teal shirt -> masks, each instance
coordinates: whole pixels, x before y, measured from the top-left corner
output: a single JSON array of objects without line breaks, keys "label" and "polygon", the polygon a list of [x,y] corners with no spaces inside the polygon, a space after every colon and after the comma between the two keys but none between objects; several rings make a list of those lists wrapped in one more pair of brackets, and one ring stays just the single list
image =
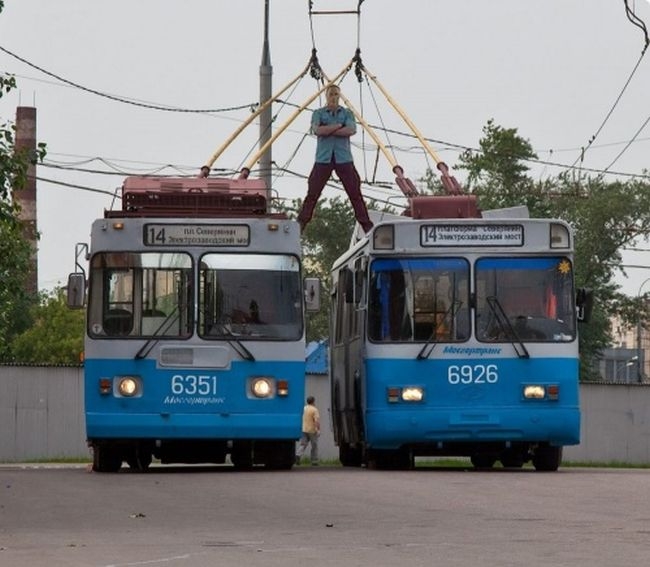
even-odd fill
[{"label": "teal shirt", "polygon": [[[319,136],[317,140],[316,155],[315,161],[318,163],[330,163],[334,157],[335,163],[349,163],[353,161],[352,154],[350,148],[350,137],[344,136]],[[335,123],[353,129],[356,134],[356,122],[351,111],[343,107],[339,106],[334,113],[326,107],[320,108],[312,113],[311,128],[314,134],[317,127],[323,125],[330,125]]]}]

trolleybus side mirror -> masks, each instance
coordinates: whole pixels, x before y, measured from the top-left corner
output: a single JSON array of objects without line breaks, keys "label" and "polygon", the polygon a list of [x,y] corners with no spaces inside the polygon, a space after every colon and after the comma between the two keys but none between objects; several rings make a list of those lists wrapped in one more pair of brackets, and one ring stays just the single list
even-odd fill
[{"label": "trolleybus side mirror", "polygon": [[86,284],[84,274],[79,272],[69,274],[67,288],[67,305],[71,308],[83,308],[85,304],[85,288]]},{"label": "trolleybus side mirror", "polygon": [[317,278],[304,278],[304,285],[305,307],[308,312],[315,312],[320,310],[320,295],[321,289],[320,280]]},{"label": "trolleybus side mirror", "polygon": [[578,288],[576,295],[577,316],[578,322],[582,322],[586,323],[590,321],[593,308],[593,303],[594,299],[593,294],[593,290],[585,288]]}]

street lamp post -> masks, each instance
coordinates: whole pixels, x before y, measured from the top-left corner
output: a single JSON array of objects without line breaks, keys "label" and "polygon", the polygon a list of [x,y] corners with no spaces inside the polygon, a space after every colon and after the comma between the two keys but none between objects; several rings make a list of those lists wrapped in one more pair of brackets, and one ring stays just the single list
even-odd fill
[{"label": "street lamp post", "polygon": [[641,284],[638,291],[637,296],[639,299],[639,313],[637,321],[637,335],[636,339],[637,345],[637,379],[639,383],[642,383],[644,378],[645,360],[642,349],[642,316],[643,310],[641,310],[641,293],[642,289],[646,283],[650,282],[650,278],[646,278]]},{"label": "street lamp post", "polygon": [[624,365],[620,367],[616,370],[615,377],[615,382],[619,382],[619,378],[623,370],[625,370],[625,382],[628,383],[630,382],[630,368],[634,365],[636,361],[638,365],[638,356],[635,355],[631,358],[623,361]]}]

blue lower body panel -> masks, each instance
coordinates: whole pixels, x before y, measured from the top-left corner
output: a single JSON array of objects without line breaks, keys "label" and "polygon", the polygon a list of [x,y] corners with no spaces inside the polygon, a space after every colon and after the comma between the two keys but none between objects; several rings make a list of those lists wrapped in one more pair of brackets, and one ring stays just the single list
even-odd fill
[{"label": "blue lower body panel", "polygon": [[[136,439],[175,440],[189,439],[238,440],[287,440],[300,438],[304,401],[304,361],[234,361],[228,368],[200,369],[176,369],[158,368],[154,360],[94,359],[85,362],[85,410],[87,439]],[[275,392],[267,398],[258,398],[251,392],[250,381],[256,377],[263,377],[273,382],[283,381],[286,389],[283,393]],[[121,396],[116,385],[121,375],[137,378],[140,392],[131,397]],[[108,382],[109,386],[101,389],[102,382]]]},{"label": "blue lower body panel", "polygon": [[181,414],[177,413],[169,415],[124,413],[115,414],[109,413],[94,413],[90,412],[85,415],[88,439],[208,439],[231,440],[243,439],[294,440],[299,438],[301,429],[301,416],[297,414]]},{"label": "blue lower body panel", "polygon": [[[425,360],[409,359],[368,359],[366,367],[365,439],[371,447],[379,449],[394,449],[403,445],[435,445],[441,443],[549,443],[556,446],[578,444],[580,440],[580,419],[577,357],[551,358],[433,358]],[[388,391],[417,386],[423,393],[422,401],[410,402],[398,398],[391,400]],[[531,384],[554,390],[556,398],[524,399],[524,387]]]},{"label": "blue lower body panel", "polygon": [[394,449],[400,446],[413,444],[422,445],[452,442],[480,443],[485,442],[546,442],[558,446],[579,444],[580,440],[580,413],[578,409],[551,409],[545,408],[541,411],[516,409],[486,409],[475,408],[464,412],[446,410],[404,411],[369,411],[366,415],[366,434],[369,445],[378,449]]}]

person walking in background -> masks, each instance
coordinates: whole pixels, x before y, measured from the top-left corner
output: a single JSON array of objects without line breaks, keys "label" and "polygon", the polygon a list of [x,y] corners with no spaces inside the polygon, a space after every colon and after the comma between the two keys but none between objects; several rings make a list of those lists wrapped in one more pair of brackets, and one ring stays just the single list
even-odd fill
[{"label": "person walking in background", "polygon": [[302,434],[296,454],[296,464],[300,464],[301,459],[308,445],[311,444],[311,450],[310,457],[312,466],[316,466],[319,464],[318,447],[318,439],[320,435],[320,417],[319,412],[315,405],[315,399],[312,395],[306,398],[306,404],[304,407],[302,421]]},{"label": "person walking in background", "polygon": [[367,233],[373,226],[361,193],[361,180],[354,165],[350,145],[350,137],[356,133],[356,121],[351,111],[339,105],[340,88],[332,83],[326,90],[327,105],[314,111],[311,122],[311,130],[317,137],[316,159],[308,180],[308,191],[299,214],[298,219],[302,232],[311,219],[315,206],[332,172],[335,171],[341,181],[353,208],[356,219]]}]

